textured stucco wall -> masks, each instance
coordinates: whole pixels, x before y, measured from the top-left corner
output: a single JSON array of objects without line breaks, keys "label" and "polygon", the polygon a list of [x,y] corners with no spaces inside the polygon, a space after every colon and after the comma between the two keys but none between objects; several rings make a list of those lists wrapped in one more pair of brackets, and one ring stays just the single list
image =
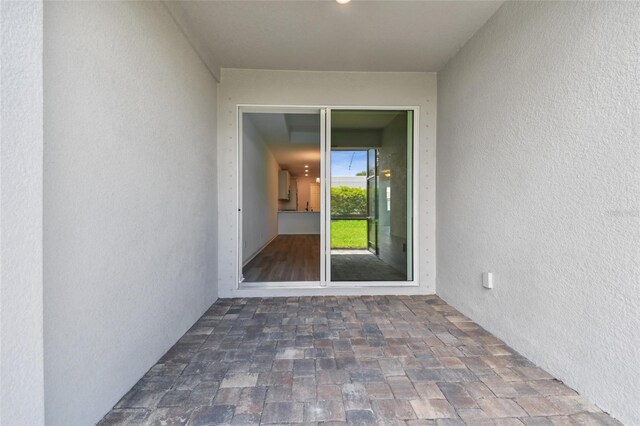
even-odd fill
[{"label": "textured stucco wall", "polygon": [[160,2],[46,2],[44,18],[44,124],[45,132],[44,167],[45,387],[46,423],[53,425],[92,424],[99,420],[196,320],[216,298],[216,83]]},{"label": "textured stucco wall", "polygon": [[43,342],[42,217],[43,108],[42,103],[42,22],[43,4],[39,1],[1,1],[0,6],[0,200],[0,425],[36,425],[44,423]]},{"label": "textured stucco wall", "polygon": [[[435,165],[436,73],[378,73],[282,71],[223,69],[219,89],[218,163],[219,225],[219,289],[220,297],[276,295],[348,294],[433,294],[435,290]],[[332,106],[352,105],[361,106],[420,106],[418,151],[420,196],[419,249],[415,255],[420,262],[420,269],[418,274],[419,287],[385,287],[329,288],[290,290],[281,288],[260,290],[235,288],[238,265],[237,241],[238,237],[237,184],[238,165],[237,104]]]},{"label": "textured stucco wall", "polygon": [[[583,3],[517,2],[505,4],[438,75],[437,292],[448,302],[630,426],[640,424],[640,131],[640,3],[587,2]],[[481,271],[494,271],[494,290],[486,290],[481,287]]]}]

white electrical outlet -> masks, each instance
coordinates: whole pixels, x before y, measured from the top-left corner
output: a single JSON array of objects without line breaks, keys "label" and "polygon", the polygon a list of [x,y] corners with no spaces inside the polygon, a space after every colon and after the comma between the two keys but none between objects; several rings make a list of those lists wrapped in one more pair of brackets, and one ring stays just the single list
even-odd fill
[{"label": "white electrical outlet", "polygon": [[482,282],[484,288],[491,289],[493,288],[493,273],[491,272],[483,272],[482,275]]}]

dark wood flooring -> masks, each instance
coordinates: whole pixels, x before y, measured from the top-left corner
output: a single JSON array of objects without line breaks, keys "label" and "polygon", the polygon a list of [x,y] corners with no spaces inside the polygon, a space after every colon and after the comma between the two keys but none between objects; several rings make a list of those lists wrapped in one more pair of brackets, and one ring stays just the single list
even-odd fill
[{"label": "dark wood flooring", "polygon": [[[253,259],[243,267],[244,282],[277,282],[300,281],[320,281],[320,235],[279,235]],[[372,254],[365,250],[334,250],[331,256],[331,275],[333,281],[406,281],[407,275],[398,271]]]},{"label": "dark wood flooring", "polygon": [[243,267],[244,282],[314,281],[320,281],[320,235],[279,235],[253,259]]}]

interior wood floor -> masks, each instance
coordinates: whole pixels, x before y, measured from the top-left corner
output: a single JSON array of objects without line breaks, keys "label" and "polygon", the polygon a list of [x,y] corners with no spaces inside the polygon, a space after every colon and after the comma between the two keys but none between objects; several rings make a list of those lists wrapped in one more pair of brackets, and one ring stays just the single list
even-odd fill
[{"label": "interior wood floor", "polygon": [[[320,281],[320,235],[279,235],[253,259],[243,267],[244,282],[277,282],[300,281]],[[337,281],[406,281],[406,274],[396,270],[366,250],[334,250],[331,256],[331,268],[332,280]]]},{"label": "interior wood floor", "polygon": [[320,281],[320,235],[279,235],[243,268],[244,282],[305,281]]}]

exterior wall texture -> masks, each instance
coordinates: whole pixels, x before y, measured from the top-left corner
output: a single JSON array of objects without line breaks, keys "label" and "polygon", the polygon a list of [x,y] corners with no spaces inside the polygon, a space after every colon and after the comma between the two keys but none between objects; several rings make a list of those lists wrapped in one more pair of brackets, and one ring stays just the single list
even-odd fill
[{"label": "exterior wall texture", "polygon": [[[219,251],[219,291],[221,297],[331,294],[433,294],[435,290],[435,163],[436,77],[434,73],[376,73],[281,71],[223,69],[219,90],[218,160],[219,204],[219,247],[224,248]],[[244,104],[254,105],[305,106],[420,106],[420,124],[418,146],[419,179],[416,183],[420,189],[419,251],[415,253],[416,262],[420,262],[419,287],[380,287],[303,289],[295,290],[272,289],[262,290],[235,289],[238,270],[237,240],[238,236],[238,142],[237,137],[238,113],[237,106]]]},{"label": "exterior wall texture", "polygon": [[[640,116],[640,3],[628,2],[507,2],[438,74],[437,291],[446,301],[628,425],[640,424],[640,313]],[[494,290],[482,289],[481,272],[494,272]]]},{"label": "exterior wall texture", "polygon": [[49,2],[45,4],[44,109],[45,142],[44,153],[44,255],[45,381],[46,423],[52,425],[92,424],[99,420],[178,339],[216,299],[216,101],[217,83],[188,43],[161,2]]},{"label": "exterior wall texture", "polygon": [[42,81],[43,5],[42,1],[1,1],[0,7],[0,262],[0,425],[35,425],[44,423],[43,332],[43,283],[42,250],[43,216],[42,208],[43,182],[43,85]]}]

